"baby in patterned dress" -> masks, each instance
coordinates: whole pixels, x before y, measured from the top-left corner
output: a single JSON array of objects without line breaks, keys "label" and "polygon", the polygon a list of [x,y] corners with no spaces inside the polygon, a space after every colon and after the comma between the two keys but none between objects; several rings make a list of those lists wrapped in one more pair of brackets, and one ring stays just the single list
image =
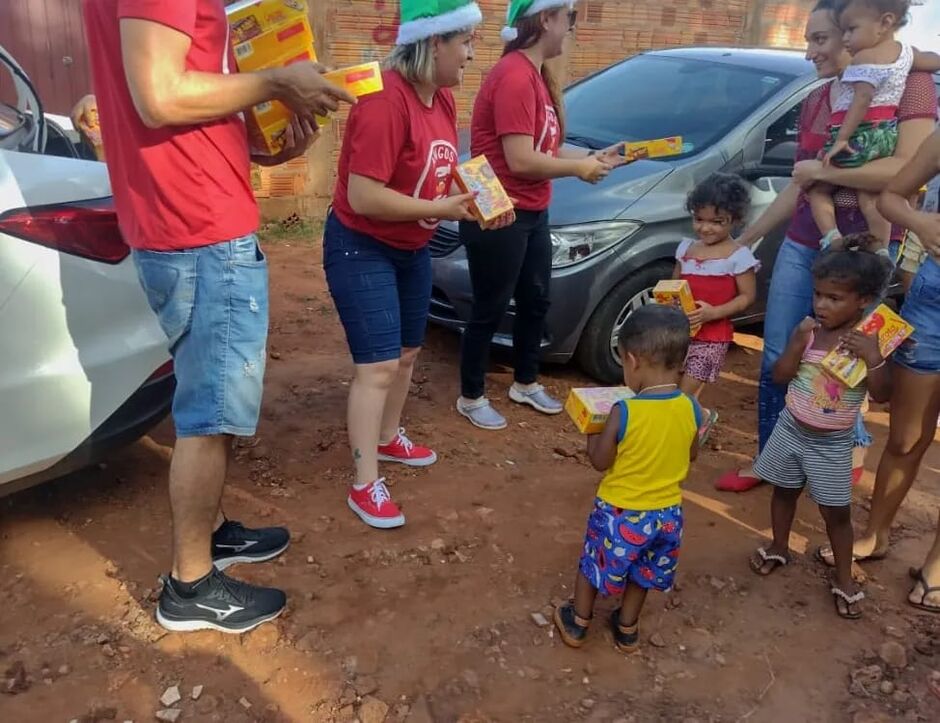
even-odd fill
[{"label": "baby in patterned dress", "polygon": [[[840,0],[836,7],[837,18],[853,60],[840,79],[830,124],[830,139],[822,152],[823,162],[842,168],[858,168],[878,159],[894,156],[898,138],[897,110],[911,70],[933,72],[940,70],[940,54],[919,51],[895,40],[895,33],[907,22],[910,0]],[[808,195],[814,218],[822,234],[821,248],[842,248],[841,235],[837,226],[833,197],[834,187],[828,184],[817,183],[809,190]],[[891,231],[890,223],[876,209],[877,194],[858,190],[859,207],[866,219],[870,231],[886,254]]]}]

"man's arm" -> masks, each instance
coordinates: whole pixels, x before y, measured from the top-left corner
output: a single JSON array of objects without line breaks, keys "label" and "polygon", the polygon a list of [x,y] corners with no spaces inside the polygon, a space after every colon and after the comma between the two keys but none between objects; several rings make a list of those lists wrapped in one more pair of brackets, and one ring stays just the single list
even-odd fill
[{"label": "man's arm", "polygon": [[124,70],[131,96],[141,120],[150,128],[203,123],[227,117],[259,103],[274,99],[284,101],[297,115],[312,121],[316,115],[323,115],[336,110],[340,101],[355,103],[354,97],[323,79],[320,65],[307,62],[250,73],[217,74],[188,70],[185,62],[191,43],[189,35],[157,22],[134,18],[123,18],[120,22],[121,41]]}]

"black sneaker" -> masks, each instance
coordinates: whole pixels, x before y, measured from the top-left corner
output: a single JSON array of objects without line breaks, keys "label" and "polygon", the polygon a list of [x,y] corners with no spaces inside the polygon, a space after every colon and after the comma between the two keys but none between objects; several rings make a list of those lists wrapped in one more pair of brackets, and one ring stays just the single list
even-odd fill
[{"label": "black sneaker", "polygon": [[290,535],[287,529],[280,527],[253,529],[246,528],[241,523],[226,519],[220,527],[213,533],[211,553],[214,565],[220,570],[224,570],[233,564],[261,562],[273,559],[281,554],[289,547]]},{"label": "black sneaker", "polygon": [[215,630],[227,633],[243,633],[278,617],[284,610],[286,603],[286,594],[281,590],[256,586],[236,580],[214,568],[211,572],[193,587],[193,597],[183,597],[166,575],[161,577],[163,588],[156,612],[157,622],[167,630],[181,632],[204,630]]}]

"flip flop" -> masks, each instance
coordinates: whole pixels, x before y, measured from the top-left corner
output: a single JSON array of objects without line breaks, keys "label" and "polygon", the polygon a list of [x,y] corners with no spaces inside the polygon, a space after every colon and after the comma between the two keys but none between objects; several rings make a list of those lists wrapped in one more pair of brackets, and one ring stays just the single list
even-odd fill
[{"label": "flip flop", "polygon": [[[814,552],[814,558],[828,567],[835,568],[834,556],[830,545],[819,545]],[[858,563],[883,560],[888,556],[888,552],[864,556],[858,556],[853,554],[853,562]]]},{"label": "flip flop", "polygon": [[699,437],[699,447],[704,446],[709,439],[710,435],[719,419],[719,415],[716,410],[712,409],[709,413],[708,417],[699,429],[698,435]]},{"label": "flip flop", "polygon": [[[756,559],[752,556],[749,561],[749,565],[752,571],[759,576],[764,577],[771,575],[780,568],[790,564],[790,559],[784,555],[772,554],[767,553],[766,548],[760,547],[755,551],[760,560],[760,564],[756,564]],[[764,566],[769,563],[773,565],[766,571],[764,571]]]},{"label": "flip flop", "polygon": [[[865,594],[862,590],[858,590],[854,595],[849,595],[836,585],[832,585],[831,590],[836,611],[841,618],[849,620],[856,620],[862,617],[862,613],[857,610],[853,613],[850,606],[856,605],[866,598]],[[840,605],[840,601],[845,602],[845,607],[844,612]]]},{"label": "flip flop", "polygon": [[739,470],[733,470],[724,474],[715,481],[714,485],[715,489],[719,491],[741,493],[748,491],[762,484],[762,480],[760,478],[741,475]]},{"label": "flip flop", "polygon": [[[940,605],[931,605],[925,602],[926,597],[934,593],[940,593],[940,586],[929,586],[925,579],[921,570],[916,570],[912,567],[909,572],[915,581],[915,588],[917,583],[921,585],[923,589],[921,596],[921,600],[919,603],[911,602],[909,593],[907,601],[910,606],[925,612],[935,613],[940,613]],[[914,588],[912,588],[910,593],[914,593]]]}]

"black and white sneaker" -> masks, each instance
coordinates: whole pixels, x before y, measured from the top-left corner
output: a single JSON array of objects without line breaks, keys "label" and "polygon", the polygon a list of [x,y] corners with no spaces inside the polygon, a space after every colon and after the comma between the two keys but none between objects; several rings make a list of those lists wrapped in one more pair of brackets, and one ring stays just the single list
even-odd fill
[{"label": "black and white sneaker", "polygon": [[220,527],[213,533],[211,554],[214,565],[220,570],[224,570],[230,566],[239,563],[251,563],[267,561],[277,557],[289,547],[290,535],[287,529],[280,527],[253,529],[247,528],[238,522],[226,519]]},{"label": "black and white sneaker", "polygon": [[243,633],[278,617],[286,607],[286,594],[281,590],[256,586],[236,580],[214,568],[207,576],[193,585],[191,596],[184,596],[167,576],[161,576],[163,587],[156,611],[157,622],[169,631],[184,632],[202,630],[215,630],[227,633]]}]

